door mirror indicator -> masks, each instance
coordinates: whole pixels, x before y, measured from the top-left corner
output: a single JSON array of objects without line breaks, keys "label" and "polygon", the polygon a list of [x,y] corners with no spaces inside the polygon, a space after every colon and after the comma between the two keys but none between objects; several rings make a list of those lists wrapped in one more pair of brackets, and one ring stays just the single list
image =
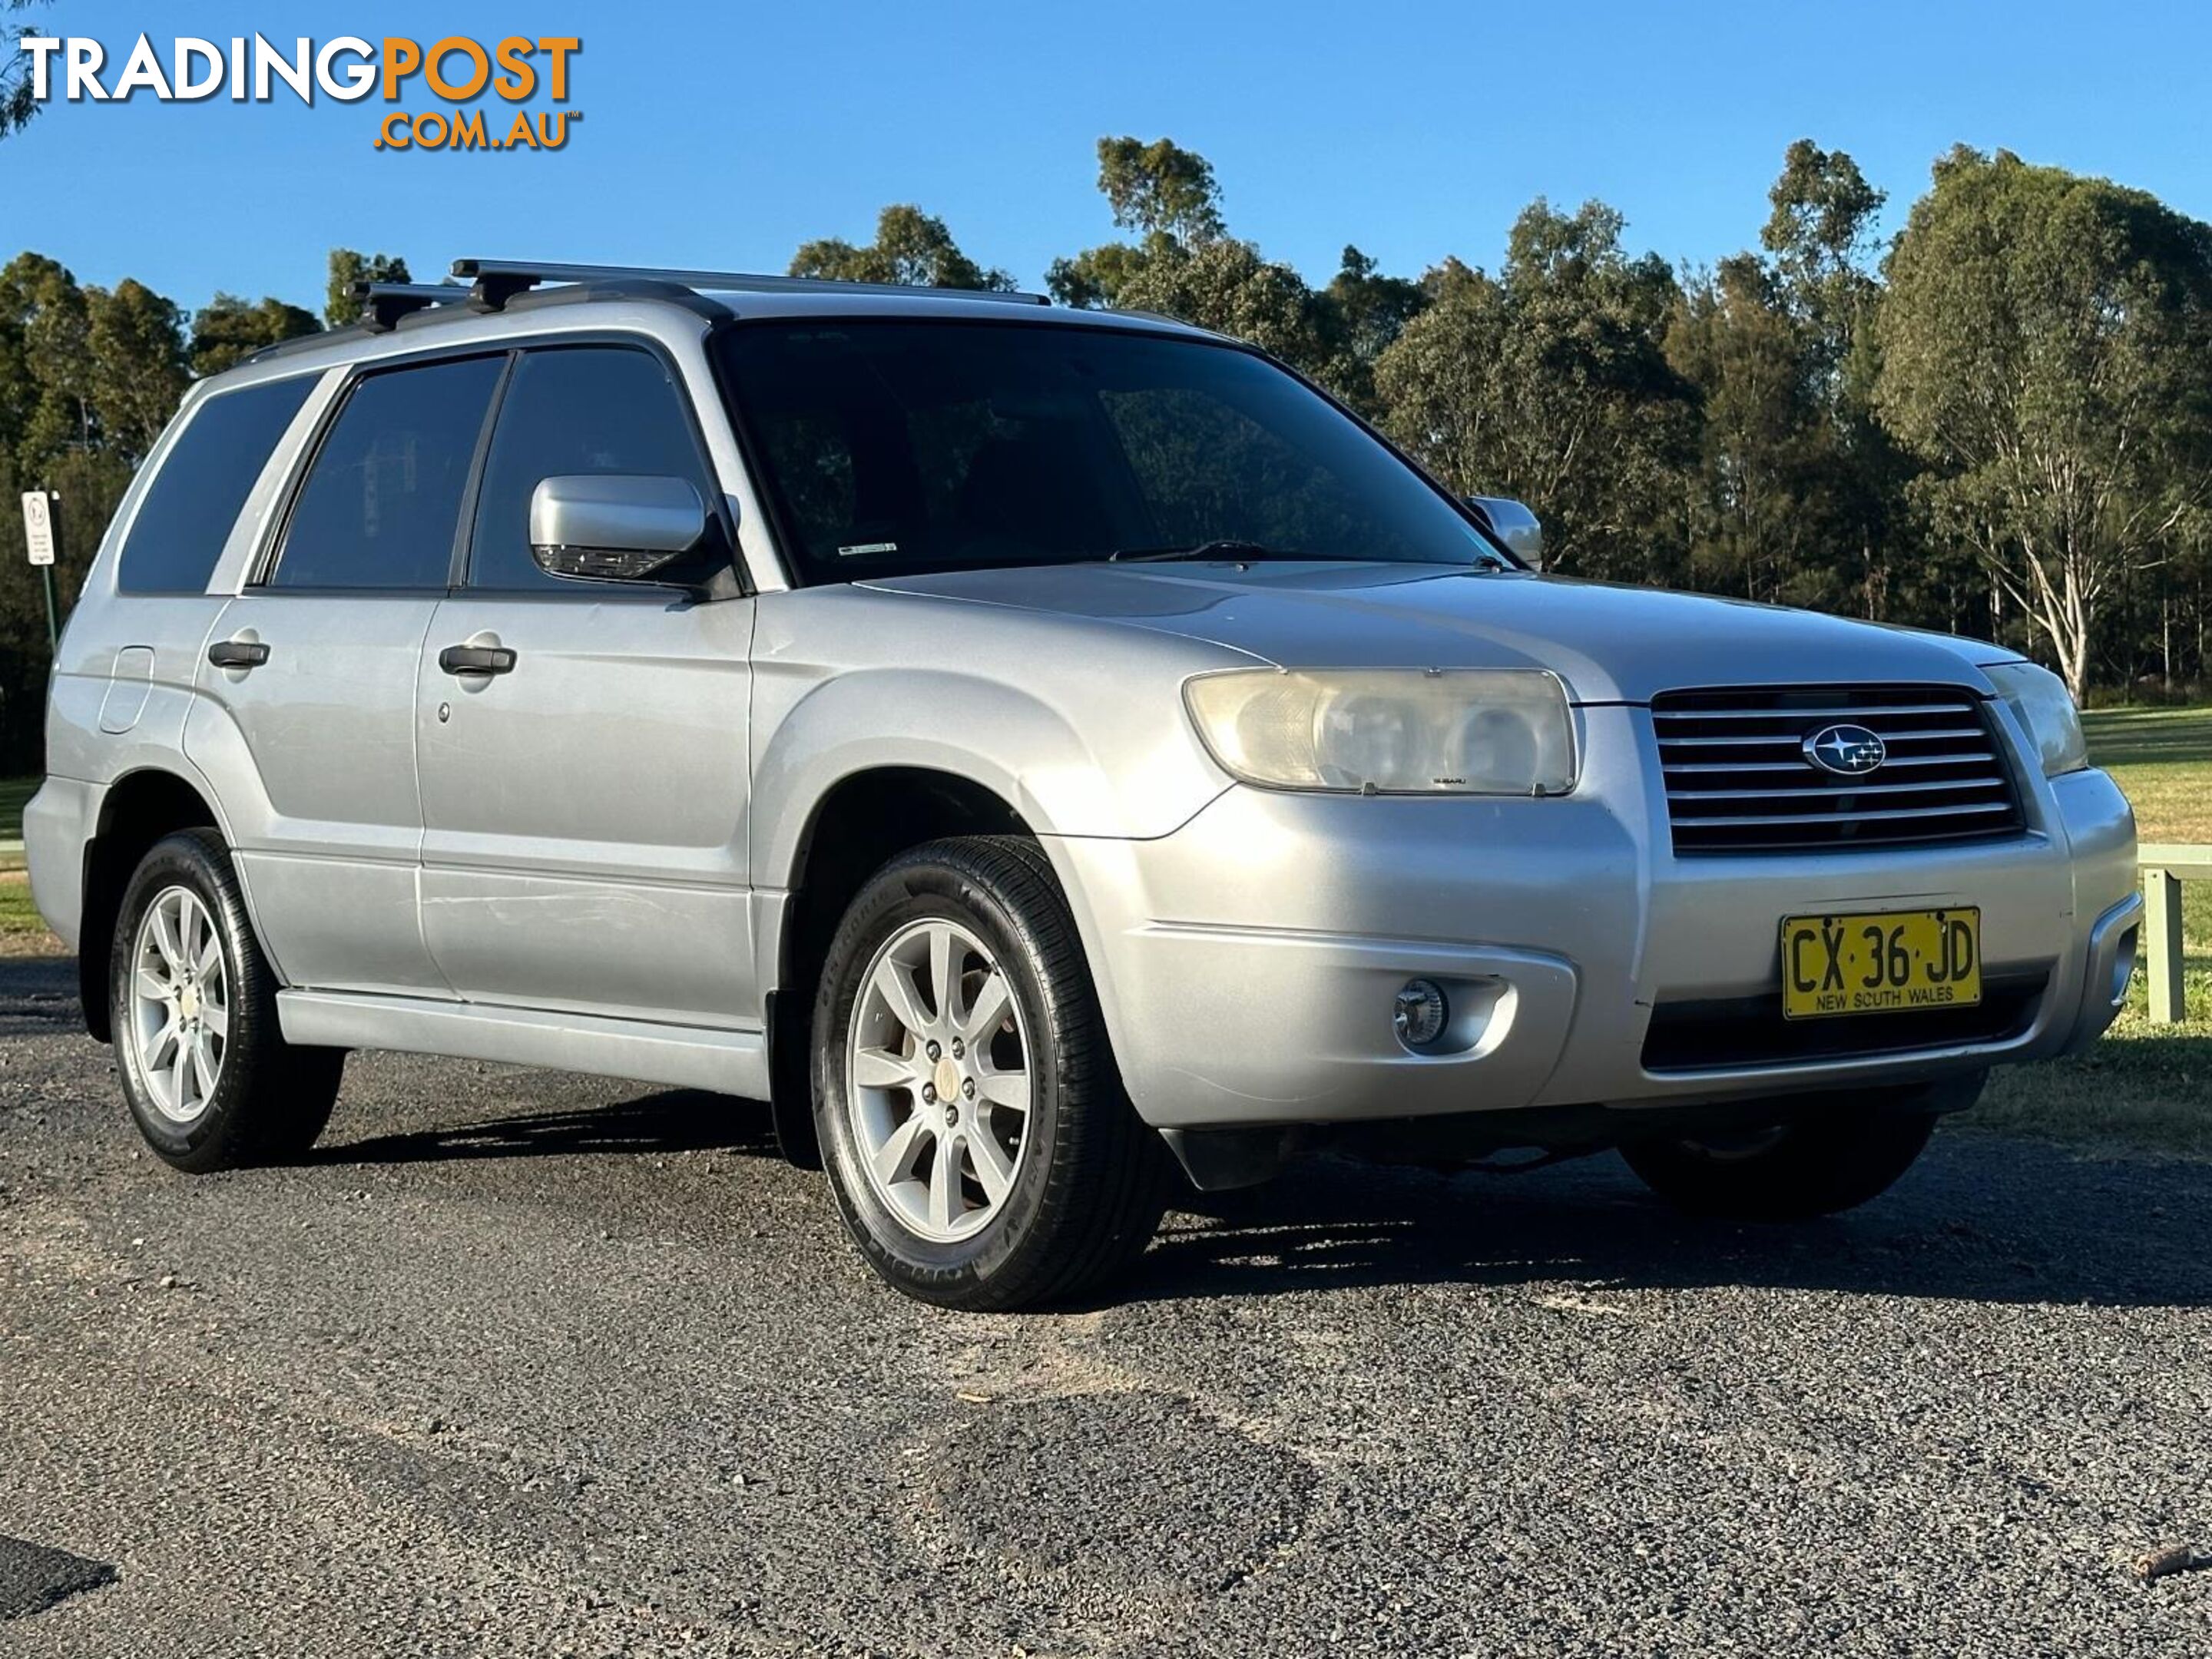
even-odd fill
[{"label": "door mirror indicator", "polygon": [[530,501],[529,532],[534,560],[548,574],[573,580],[627,582],[657,582],[691,588],[702,586],[712,574],[705,567],[713,552],[712,521],[695,485],[682,477],[637,475],[568,475],[546,477],[537,483]]}]

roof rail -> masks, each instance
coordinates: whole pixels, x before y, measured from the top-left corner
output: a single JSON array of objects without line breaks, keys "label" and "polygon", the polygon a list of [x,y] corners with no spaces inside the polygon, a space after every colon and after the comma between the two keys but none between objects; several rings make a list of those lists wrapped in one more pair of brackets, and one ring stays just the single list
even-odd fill
[{"label": "roof rail", "polygon": [[1016,292],[838,281],[709,270],[462,258],[452,263],[452,276],[473,283],[473,298],[496,310],[514,295],[542,283],[642,280],[658,282],[709,293],[746,292],[843,294],[988,301],[1049,307],[1049,296]]},{"label": "roof rail", "polygon": [[471,299],[471,290],[456,284],[426,284],[358,281],[352,285],[353,297],[364,302],[363,323],[374,332],[390,331],[401,317],[431,306]]}]

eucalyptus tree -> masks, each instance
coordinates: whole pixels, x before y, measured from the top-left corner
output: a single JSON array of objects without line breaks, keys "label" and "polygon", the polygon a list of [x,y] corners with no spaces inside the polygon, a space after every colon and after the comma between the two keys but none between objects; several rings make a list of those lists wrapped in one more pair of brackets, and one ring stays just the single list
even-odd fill
[{"label": "eucalyptus tree", "polygon": [[1666,334],[1668,361],[1698,391],[1701,410],[1700,449],[1691,494],[1691,574],[1698,586],[1769,602],[1832,603],[1838,586],[1832,571],[1834,447],[1812,372],[1812,332],[1784,299],[1782,279],[1762,259],[1740,253],[1687,280]]},{"label": "eucalyptus tree", "polygon": [[1935,166],[1933,189],[1915,205],[1892,258],[1878,334],[1882,356],[1875,401],[1884,421],[1932,468],[1918,486],[1939,529],[1975,549],[1989,579],[2031,619],[2077,697],[2085,692],[2103,613],[2133,574],[2181,550],[2212,499],[2212,231],[2143,192],[1961,146]]},{"label": "eucalyptus tree", "polygon": [[178,407],[189,378],[180,307],[133,279],[125,278],[112,290],[88,288],[89,388],[106,447],[132,467],[143,459]]},{"label": "eucalyptus tree", "polygon": [[0,396],[7,405],[5,432],[19,470],[27,476],[39,474],[55,456],[70,448],[93,448],[100,440],[100,425],[92,392],[89,301],[71,272],[51,258],[26,251],[0,268],[0,331],[11,348]]},{"label": "eucalyptus tree", "polygon": [[1318,294],[1319,324],[1327,359],[1320,376],[1329,387],[1369,418],[1380,419],[1384,412],[1375,383],[1376,364],[1406,327],[1428,305],[1429,293],[1419,280],[1383,274],[1377,262],[1349,244],[1342,251],[1338,271]]},{"label": "eucalyptus tree", "polygon": [[1098,139],[1097,188],[1107,201],[1115,226],[1135,233],[1136,240],[1108,243],[1053,261],[1045,276],[1048,289],[1060,303],[1084,307],[1158,308],[1130,297],[1133,287],[1148,270],[1189,258],[1227,237],[1220,189],[1210,161],[1164,137],[1147,143],[1127,135]]},{"label": "eucalyptus tree", "polygon": [[944,221],[910,204],[893,204],[880,210],[873,242],[858,246],[837,238],[819,239],[802,245],[790,263],[789,275],[809,278],[1000,291],[1011,290],[1016,283],[1004,270],[982,268],[960,249]]},{"label": "eucalyptus tree", "polygon": [[1265,258],[1253,244],[1224,236],[1173,258],[1151,259],[1121,287],[1117,303],[1123,308],[1155,312],[1254,343],[1306,373],[1322,376],[1329,365],[1316,294],[1291,265]]},{"label": "eucalyptus tree", "polygon": [[1669,264],[1655,255],[1632,257],[1621,247],[1622,216],[1600,202],[1563,214],[1540,198],[1517,218],[1498,276],[1449,259],[1425,278],[1431,301],[1378,358],[1375,379],[1388,429],[1454,489],[1519,495],[1545,518],[1555,564],[1571,572],[1632,580],[1677,580],[1684,575],[1688,539],[1686,479],[1695,465],[1698,414],[1694,388],[1667,359],[1662,337],[1680,293]]},{"label": "eucalyptus tree", "polygon": [[1787,150],[1757,252],[1739,252],[1688,278],[1668,331],[1668,360],[1697,387],[1704,415],[1698,466],[1692,484],[1692,576],[1702,585],[1764,599],[1882,617],[1894,604],[1893,565],[1911,566],[1911,549],[1899,549],[1903,482],[1911,471],[1873,416],[1868,395],[1875,362],[1870,325],[1880,296],[1875,220],[1884,201],[1849,155],[1800,139]]},{"label": "eucalyptus tree", "polygon": [[[0,30],[0,49],[5,49],[5,58],[0,58],[0,138],[24,126],[38,112],[40,106],[33,96],[33,86],[29,72],[30,58],[15,49],[16,40],[43,33],[27,25]],[[43,9],[46,0],[0,0],[0,14],[11,15]]]},{"label": "eucalyptus tree", "polygon": [[267,295],[256,303],[227,293],[219,292],[194,316],[189,349],[192,373],[204,378],[222,372],[269,345],[319,331],[321,325],[313,313]]},{"label": "eucalyptus tree", "polygon": [[329,251],[323,323],[326,327],[335,328],[356,322],[364,313],[366,302],[356,294],[356,284],[366,283],[407,283],[412,280],[404,258],[380,253],[366,256],[350,248],[334,248]]}]

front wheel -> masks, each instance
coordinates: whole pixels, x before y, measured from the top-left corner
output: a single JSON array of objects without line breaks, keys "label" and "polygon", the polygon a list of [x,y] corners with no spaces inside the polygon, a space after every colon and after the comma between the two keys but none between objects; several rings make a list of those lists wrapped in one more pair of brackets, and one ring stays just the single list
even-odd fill
[{"label": "front wheel", "polygon": [[1939,1116],[1972,1104],[1981,1091],[1983,1073],[1937,1084],[1838,1096],[1815,1117],[1705,1138],[1656,1139],[1628,1144],[1620,1150],[1630,1167],[1656,1194],[1687,1212],[1723,1218],[1762,1221],[1804,1220],[1856,1207],[1887,1191],[1915,1162],[1928,1143]]},{"label": "front wheel", "polygon": [[228,852],[213,830],[192,830],[173,834],[155,845],[142,860],[124,897],[110,960],[112,1028],[125,1099],[143,1137],[156,1154],[177,1169],[201,1173],[296,1156],[311,1148],[330,1117],[343,1071],[343,1051],[292,1046],[281,1036],[276,1006],[276,981],[252,932]]},{"label": "front wheel", "polygon": [[1166,1152],[1123,1095],[1074,925],[1048,863],[1035,842],[1016,837],[967,837],[931,843],[896,858],[869,882],[846,912],[825,963],[813,1024],[816,1118],[830,1183],[846,1225],[868,1260],[896,1288],[926,1302],[970,1310],[1007,1310],[1068,1298],[1102,1282],[1141,1251],[1158,1222],[1167,1189]]}]

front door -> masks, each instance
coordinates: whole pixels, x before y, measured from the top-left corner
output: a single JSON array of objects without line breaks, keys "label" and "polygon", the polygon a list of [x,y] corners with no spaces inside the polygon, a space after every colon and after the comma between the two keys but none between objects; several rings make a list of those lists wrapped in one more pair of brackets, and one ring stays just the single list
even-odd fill
[{"label": "front door", "polygon": [[442,995],[448,992],[422,939],[416,898],[422,819],[413,748],[422,646],[452,575],[461,504],[503,357],[493,356],[424,364],[365,375],[350,388],[300,489],[271,570],[226,605],[197,678],[201,700],[186,726],[186,750],[202,770],[220,781],[239,867],[266,944],[286,983],[306,988]]},{"label": "front door", "polygon": [[[575,582],[545,575],[530,554],[529,496],[543,477],[597,472],[684,477],[719,503],[681,385],[659,356],[640,346],[596,344],[531,349],[520,358],[501,404],[485,463],[464,586],[441,604],[422,648],[415,732],[423,808],[422,910],[424,939],[442,975],[466,1000],[731,1029],[759,1026],[745,855],[751,599],[696,602],[672,589]],[[490,648],[497,656],[451,657],[455,647]]]}]

